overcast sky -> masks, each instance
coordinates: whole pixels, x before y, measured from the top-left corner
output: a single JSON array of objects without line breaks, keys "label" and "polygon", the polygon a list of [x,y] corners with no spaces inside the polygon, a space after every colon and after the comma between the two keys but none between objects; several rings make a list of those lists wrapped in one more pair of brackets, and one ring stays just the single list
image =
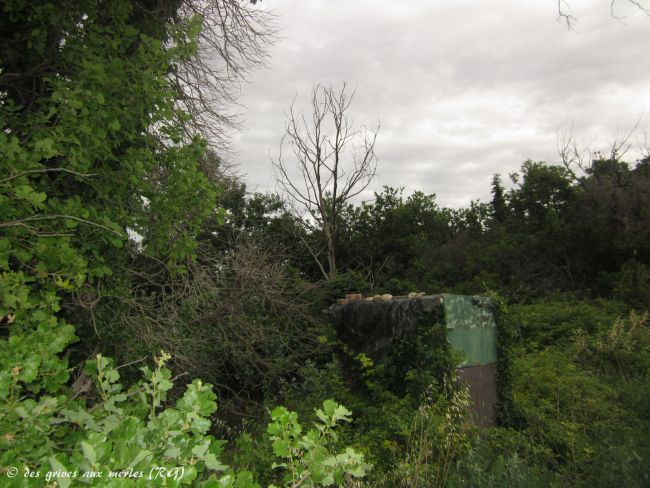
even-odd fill
[{"label": "overcast sky", "polygon": [[557,132],[572,127],[576,140],[585,147],[603,148],[642,119],[633,142],[643,143],[643,131],[650,130],[650,19],[619,0],[617,14],[625,17],[621,23],[611,18],[608,0],[567,0],[577,21],[573,32],[558,21],[555,0],[404,0],[263,0],[261,7],[275,12],[281,38],[271,50],[267,68],[256,71],[238,98],[243,107],[244,129],[235,135],[233,159],[251,191],[275,190],[269,156],[277,156],[284,129],[286,110],[296,95],[297,106],[306,103],[314,82],[339,86],[343,80],[357,90],[350,112],[356,125],[381,126],[376,146],[379,176],[361,198],[368,199],[385,185],[436,194],[441,205],[459,207],[477,199],[488,201],[492,174],[501,173],[505,179],[527,159],[557,162]]}]

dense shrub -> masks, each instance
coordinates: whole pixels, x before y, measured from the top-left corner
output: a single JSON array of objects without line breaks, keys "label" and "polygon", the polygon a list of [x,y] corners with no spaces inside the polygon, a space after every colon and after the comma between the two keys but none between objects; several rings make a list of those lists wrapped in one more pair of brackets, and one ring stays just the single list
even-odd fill
[{"label": "dense shrub", "polygon": [[312,317],[310,305],[305,296],[310,287],[287,272],[280,259],[268,250],[247,241],[241,240],[224,254],[215,256],[211,250],[200,245],[198,261],[187,263],[184,274],[169,274],[163,269],[149,268],[146,272],[140,262],[133,271],[131,287],[120,300],[114,300],[113,317],[105,317],[101,328],[114,338],[112,353],[123,363],[128,363],[163,348],[172,355],[171,366],[175,373],[185,373],[184,378],[200,377],[214,385],[221,400],[222,410],[234,426],[238,419],[247,416],[262,416],[265,397],[278,388],[281,380],[290,377],[309,358],[316,358],[324,346],[319,337],[327,331],[322,320]]},{"label": "dense shrub", "polygon": [[614,279],[614,289],[613,294],[615,298],[629,304],[632,307],[641,311],[650,311],[650,266],[636,260],[628,260],[622,267],[619,273],[617,273]]},{"label": "dense shrub", "polygon": [[608,328],[617,317],[626,313],[627,308],[623,303],[601,300],[590,302],[575,300],[542,300],[529,304],[515,305],[511,306],[509,319],[515,328],[518,344],[530,350],[534,350],[552,345],[567,344],[571,341],[575,333],[580,332],[587,334],[593,334]]}]

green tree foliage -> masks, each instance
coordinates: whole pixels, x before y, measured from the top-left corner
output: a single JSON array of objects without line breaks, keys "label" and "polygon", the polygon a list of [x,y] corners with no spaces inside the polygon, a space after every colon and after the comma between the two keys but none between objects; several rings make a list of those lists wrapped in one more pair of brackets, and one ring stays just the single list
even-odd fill
[{"label": "green tree foliage", "polygon": [[427,195],[417,192],[405,199],[402,195],[403,190],[385,187],[383,191],[375,194],[374,203],[365,203],[357,207],[349,206],[343,211],[339,245],[340,261],[346,263],[353,269],[361,269],[367,275],[374,289],[388,290],[396,294],[412,291],[412,287],[422,285],[426,277],[416,276],[421,270],[420,263],[428,250],[447,241],[451,235],[449,223],[450,214],[440,209],[435,200],[435,195]]},{"label": "green tree foliage", "polygon": [[[210,45],[239,76],[259,56],[259,37],[219,37],[227,31],[267,34],[231,0],[190,1],[66,0],[61,2],[10,0],[0,6],[0,387],[0,478],[9,486],[31,485],[23,473],[112,471],[132,473],[125,478],[87,480],[94,486],[286,486],[360,486],[373,461],[368,486],[648,486],[650,338],[648,324],[650,269],[650,159],[629,163],[599,154],[579,177],[567,166],[525,161],[507,190],[497,174],[492,181],[492,201],[457,209],[440,208],[434,196],[385,187],[371,202],[355,206],[323,184],[318,199],[330,224],[328,274],[323,265],[328,253],[308,244],[323,241],[323,228],[304,226],[276,195],[247,195],[245,185],[226,173],[219,158],[195,132],[207,119],[196,118],[197,107],[220,96],[218,71],[201,64]],[[348,291],[407,293],[411,291],[481,293],[488,287],[509,297],[510,315],[501,302],[498,333],[513,401],[501,405],[504,426],[479,430],[467,423],[467,399],[448,374],[455,363],[443,337],[425,326],[401,337],[383,365],[350,350],[316,316],[335,298]],[[180,467],[173,478],[148,480],[151,466]],[[34,487],[54,481],[65,487],[80,483],[77,475],[32,481]],[[303,428],[293,410],[318,416],[313,428]],[[217,431],[239,439],[233,449],[213,436]],[[163,349],[153,368],[134,366]],[[195,378],[197,374],[215,385],[222,408],[217,419],[214,387]],[[328,397],[342,398],[357,414],[353,424],[350,412]],[[268,404],[288,403],[271,411],[270,426],[264,417]],[[196,95],[203,83],[212,83],[210,97]],[[374,171],[374,163],[359,175],[364,184]],[[326,274],[331,278],[325,286],[309,284]],[[11,466],[21,467],[19,478],[8,477]],[[373,163],[372,137],[364,148]],[[105,353],[130,366],[121,370]]]},{"label": "green tree foliage", "polygon": [[[103,475],[88,482],[98,486],[257,486],[249,472],[236,473],[219,461],[223,444],[207,434],[216,405],[212,387],[195,378],[175,403],[166,397],[174,385],[166,353],[156,360],[156,369],[140,368],[146,380],[125,389],[111,360],[98,353],[70,385],[69,347],[77,338],[69,319],[84,318],[77,308],[110,296],[119,306],[113,311],[113,321],[122,317],[116,311],[133,303],[130,289],[142,306],[147,301],[135,292],[147,289],[157,300],[166,295],[153,289],[178,284],[189,263],[197,257],[198,239],[207,220],[223,224],[223,211],[216,207],[217,190],[206,169],[203,139],[187,136],[189,116],[178,108],[181,94],[169,73],[195,55],[203,18],[175,15],[178,2],[162,2],[155,8],[124,0],[105,1],[27,2],[16,0],[2,5],[0,84],[0,233],[0,317],[3,326],[0,341],[0,435],[3,484],[25,485],[24,472],[43,477],[56,470],[58,486],[77,484],[83,472],[98,471]],[[99,337],[109,331],[111,307],[92,308],[79,330],[87,348],[91,327]],[[355,476],[363,476],[363,457],[349,455],[335,462],[337,481],[352,470]],[[144,268],[137,263],[157,263],[159,275],[172,279],[172,283],[133,278]],[[150,467],[179,467],[173,478],[151,477]],[[103,337],[104,345],[126,331],[122,330]],[[105,479],[109,471],[129,473],[116,479]],[[11,467],[19,468],[19,477],[11,479]],[[259,321],[264,322],[264,311],[258,307]],[[191,301],[185,306],[195,312]]]},{"label": "green tree foliage", "polygon": [[565,166],[528,161],[523,164],[520,171],[511,175],[513,187],[507,191],[496,174],[492,182],[493,199],[489,204],[474,201],[468,208],[454,209],[439,208],[434,197],[417,192],[405,199],[397,189],[386,188],[375,196],[374,202],[346,208],[341,214],[339,242],[341,268],[357,270],[367,276],[372,289],[400,294],[417,289],[439,290],[450,289],[465,293],[480,293],[487,286],[510,297],[539,296],[553,290],[571,290],[594,296],[626,295],[638,306],[645,307],[643,285],[647,279],[648,248],[650,223],[650,176],[647,159],[639,162],[632,168],[627,163],[596,158],[583,176],[577,177]]},{"label": "green tree foliage", "polygon": [[61,308],[69,296],[97,287],[104,278],[118,272],[126,257],[127,233],[130,229],[142,234],[142,251],[174,265],[194,251],[194,238],[203,219],[214,210],[215,191],[198,169],[198,159],[205,145],[198,139],[183,143],[181,137],[184,115],[175,108],[176,93],[165,78],[170,64],[192,55],[197,23],[193,20],[168,33],[163,29],[150,31],[167,37],[154,37],[141,26],[143,12],[129,2],[118,0],[109,3],[68,2],[64,5],[13,1],[3,4],[2,83],[0,94],[0,143],[2,179],[0,183],[0,314],[4,328],[0,348],[0,389],[4,394],[0,423],[8,451],[32,468],[56,464],[57,434],[66,435],[51,419],[75,396],[67,386],[69,374],[67,359],[60,354],[76,339],[73,327],[64,321]]},{"label": "green tree foliage", "polygon": [[[303,434],[303,429],[298,420],[297,414],[282,407],[275,408],[271,413],[272,421],[267,430],[275,456],[282,461],[274,464],[274,468],[280,468],[286,473],[284,479],[286,486],[294,487],[303,486],[307,487],[336,485],[343,486],[347,475],[351,478],[362,478],[370,467],[365,463],[362,455],[349,448],[337,454],[331,453],[328,448],[328,443],[337,439],[335,428],[338,422],[351,422],[351,411],[331,400],[325,400],[321,409],[316,409],[317,422],[314,427]],[[273,484],[268,488],[278,488]]]},{"label": "green tree foliage", "polygon": [[502,223],[506,220],[508,211],[505,196],[505,191],[502,185],[500,175],[494,174],[492,182],[492,194],[491,211],[493,219],[498,223]]},{"label": "green tree foliage", "polygon": [[[51,354],[61,351],[74,337],[69,326],[59,319],[62,298],[96,286],[100,280],[118,270],[127,255],[122,249],[127,243],[127,231],[133,230],[141,234],[143,252],[173,264],[192,253],[200,222],[214,209],[215,191],[198,169],[198,158],[204,146],[199,139],[182,144],[180,135],[184,116],[173,107],[176,94],[165,80],[169,64],[192,54],[192,39],[196,32],[196,22],[189,22],[183,31],[174,31],[168,46],[138,29],[138,13],[129,2],[119,1],[108,4],[73,2],[64,10],[47,3],[10,2],[4,5],[3,22],[9,27],[20,25],[16,30],[5,30],[13,54],[22,44],[35,58],[4,57],[3,78],[7,80],[0,104],[2,165],[0,229],[4,235],[0,245],[2,305],[0,312],[8,325],[8,340],[2,341],[6,369],[18,371],[13,380],[18,394],[26,387],[36,394],[42,387],[53,393],[68,379],[64,361]],[[26,77],[39,92],[35,95],[22,84]],[[43,347],[41,359],[29,347]],[[34,72],[33,67],[45,64],[43,71]],[[55,375],[44,373],[62,367]],[[21,66],[29,60],[34,66]],[[59,336],[58,329],[69,331]],[[9,74],[19,77],[15,83]]]},{"label": "green tree foliage", "polygon": [[[103,275],[113,248],[122,244],[128,228],[143,235],[143,247],[148,254],[176,259],[191,253],[197,227],[212,209],[214,192],[196,166],[204,144],[198,139],[188,144],[181,144],[184,115],[174,107],[177,94],[165,80],[169,64],[191,56],[198,24],[193,20],[170,36],[169,45],[140,31],[136,22],[138,15],[129,1],[99,7],[91,2],[74,5],[76,12],[65,12],[73,18],[60,26],[61,10],[50,4],[39,6],[28,4],[19,9],[20,2],[10,2],[5,8],[12,27],[29,19],[43,19],[44,25],[33,26],[22,43],[50,46],[54,42],[57,52],[54,60],[38,59],[33,63],[47,64],[47,68],[34,83],[40,84],[41,95],[36,98],[23,100],[23,88],[10,82],[3,101],[3,173],[10,175],[3,182],[7,198],[14,203],[3,218],[3,227],[11,235],[26,235],[33,239],[52,234],[74,233],[70,244],[92,255],[94,266],[89,270],[90,278]],[[2,69],[13,73],[19,67],[8,64]],[[28,79],[33,67],[20,69]],[[52,40],[47,37],[64,32]]]},{"label": "green tree foliage", "polygon": [[525,163],[516,179],[516,186],[507,194],[512,213],[503,225],[508,234],[494,234],[499,238],[493,241],[487,233],[488,242],[502,250],[513,250],[501,255],[506,262],[512,262],[509,275],[540,290],[565,289],[576,289],[599,295],[606,295],[612,292],[613,278],[627,261],[638,257],[643,262],[647,262],[647,229],[649,224],[647,208],[650,203],[650,192],[648,174],[644,169],[647,163],[640,161],[633,170],[625,162],[596,159],[585,175],[576,179],[564,167]]}]

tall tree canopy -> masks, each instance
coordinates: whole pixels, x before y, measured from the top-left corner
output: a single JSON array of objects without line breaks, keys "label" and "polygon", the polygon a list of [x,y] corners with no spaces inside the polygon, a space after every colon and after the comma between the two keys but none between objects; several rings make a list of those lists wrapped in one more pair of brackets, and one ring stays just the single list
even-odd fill
[{"label": "tall tree canopy", "polygon": [[[51,395],[69,392],[67,358],[59,354],[76,339],[71,321],[80,305],[91,311],[78,322],[86,348],[119,311],[113,303],[98,316],[95,307],[104,296],[127,301],[129,263],[140,257],[174,275],[197,250],[196,239],[206,218],[221,216],[216,198],[220,190],[211,179],[203,154],[207,143],[191,120],[198,103],[213,101],[204,91],[193,91],[192,81],[203,85],[203,76],[211,75],[209,89],[224,89],[232,79],[226,74],[239,66],[239,73],[257,59],[264,31],[246,23],[256,17],[247,13],[247,3],[231,1],[182,1],[76,0],[31,2],[10,0],[0,6],[0,284],[0,404],[0,431],[14,439],[8,451],[3,448],[2,464],[8,466],[20,461],[35,466],[43,464],[57,444],[50,431],[66,432],[50,421],[58,403]],[[206,53],[200,50],[220,45],[223,64],[201,72]],[[202,16],[209,9],[219,9],[222,17]]]}]

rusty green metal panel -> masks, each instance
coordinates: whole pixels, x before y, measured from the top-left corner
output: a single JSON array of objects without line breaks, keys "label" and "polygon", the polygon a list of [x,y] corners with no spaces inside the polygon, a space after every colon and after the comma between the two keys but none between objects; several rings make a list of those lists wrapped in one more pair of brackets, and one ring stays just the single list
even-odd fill
[{"label": "rusty green metal panel", "polygon": [[448,334],[448,340],[452,347],[463,352],[466,360],[461,364],[461,367],[492,364],[497,362],[496,335],[496,325],[492,300],[486,297],[478,297],[444,294],[443,296]]}]

